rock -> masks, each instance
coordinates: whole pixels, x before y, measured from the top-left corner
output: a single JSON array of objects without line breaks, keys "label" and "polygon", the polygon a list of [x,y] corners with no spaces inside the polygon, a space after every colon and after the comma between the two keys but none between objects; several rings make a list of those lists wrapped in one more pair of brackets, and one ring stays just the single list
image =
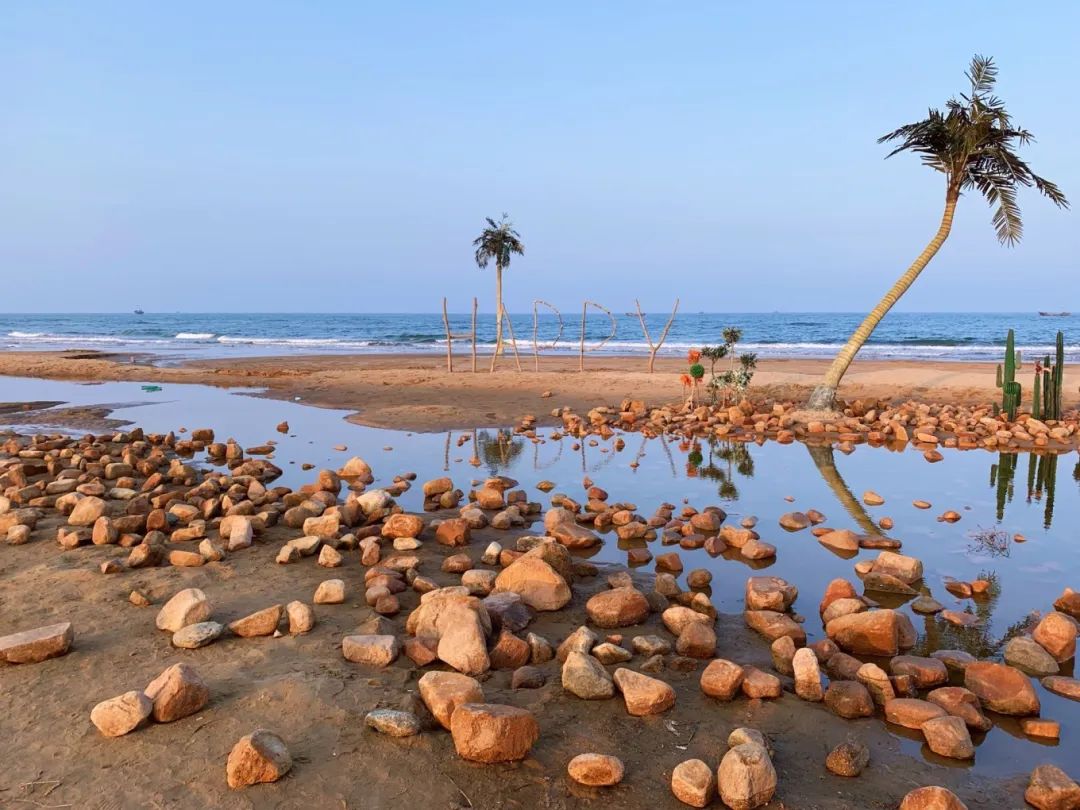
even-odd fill
[{"label": "rock", "polygon": [[344,558],[340,552],[328,545],[324,545],[320,551],[317,563],[320,567],[332,568],[339,567],[344,563]]},{"label": "rock", "polygon": [[815,702],[823,700],[823,693],[820,668],[817,657],[811,649],[804,647],[796,651],[792,660],[795,683],[795,689],[797,696],[804,700]]},{"label": "rock", "polygon": [[0,660],[13,664],[36,663],[65,655],[69,650],[74,638],[73,626],[69,621],[21,632],[0,637]]},{"label": "rock", "polygon": [[586,610],[592,623],[602,628],[616,628],[639,624],[647,618],[650,612],[649,603],[644,594],[632,587],[620,587],[599,593],[590,598],[586,604]]},{"label": "rock", "polygon": [[231,552],[250,547],[253,543],[254,529],[252,522],[250,518],[237,516],[229,529],[228,538],[226,545],[227,551]]},{"label": "rock", "polygon": [[745,606],[747,610],[766,610],[780,612],[784,612],[788,610],[799,594],[797,588],[779,577],[767,576],[756,576],[748,578],[744,592]]},{"label": "rock", "polygon": [[393,635],[353,635],[342,638],[342,652],[345,658],[351,662],[381,668],[387,666],[397,658],[401,647]]},{"label": "rock", "polygon": [[358,457],[352,457],[338,470],[338,475],[344,478],[353,479],[365,484],[372,483],[374,480],[371,467],[362,459]]},{"label": "rock", "polygon": [[591,753],[584,753],[574,757],[568,765],[568,773],[571,779],[583,785],[594,787],[602,787],[615,785],[622,781],[624,774],[624,766],[620,759],[613,756]]},{"label": "rock", "polygon": [[463,759],[485,763],[505,762],[524,759],[539,736],[539,727],[532,713],[524,709],[496,704],[464,703],[453,712],[450,729],[456,751]]},{"label": "rock", "polygon": [[597,659],[590,655],[570,650],[563,665],[561,677],[563,689],[580,698],[587,700],[606,699],[614,696],[614,684],[612,678]]},{"label": "rock", "polygon": [[910,676],[919,690],[926,689],[948,682],[948,672],[945,664],[937,659],[915,656],[896,656],[890,663],[890,671],[894,676],[905,675]]},{"label": "rock", "polygon": [[718,788],[722,801],[732,810],[752,810],[768,803],[775,793],[777,778],[775,770],[765,748],[752,742],[732,747],[724,756],[717,771]]},{"label": "rock", "polygon": [[709,659],[714,657],[716,651],[717,639],[715,631],[710,624],[699,622],[690,622],[678,637],[675,648],[678,655],[700,659]]},{"label": "rock", "polygon": [[967,805],[962,802],[950,791],[944,788],[936,786],[926,786],[914,790],[908,793],[901,802],[899,810],[968,810]]},{"label": "rock", "polygon": [[941,612],[945,608],[941,603],[931,597],[925,595],[921,595],[911,602],[911,606],[912,610],[919,614],[930,615]]},{"label": "rock", "polygon": [[545,685],[547,677],[543,670],[538,667],[529,665],[520,667],[513,672],[511,680],[511,689],[534,689],[539,688]]},{"label": "rock", "polygon": [[1070,588],[1065,588],[1062,594],[1054,603],[1055,609],[1076,619],[1080,619],[1080,592],[1074,590]]},{"label": "rock", "polygon": [[1062,676],[1050,676],[1041,679],[1041,684],[1048,690],[1058,695],[1074,700],[1080,701],[1080,680],[1073,678]]},{"label": "rock", "polygon": [[715,659],[709,663],[701,675],[700,688],[706,695],[724,701],[731,701],[739,691],[744,678],[744,672],[741,666],[725,659]]},{"label": "rock", "polygon": [[566,579],[541,557],[527,554],[516,560],[500,572],[496,578],[493,593],[510,592],[519,594],[528,606],[539,611],[552,611],[561,609],[570,601],[571,591]]},{"label": "rock", "polygon": [[671,789],[676,798],[683,803],[696,808],[704,808],[712,802],[716,791],[716,781],[713,770],[704,762],[699,759],[691,759],[679,763],[672,771]]},{"label": "rock", "polygon": [[674,705],[676,696],[671,686],[662,681],[625,668],[617,668],[612,679],[623,695],[628,713],[634,716],[643,716],[663,713]]},{"label": "rock", "polygon": [[1036,767],[1031,773],[1024,797],[1027,802],[1038,810],[1074,810],[1080,807],[1080,786],[1058,767],[1050,764],[1045,764]]},{"label": "rock", "polygon": [[875,703],[882,706],[896,697],[892,683],[886,673],[876,665],[869,662],[860,666],[856,674],[856,679],[868,689]]},{"label": "rock", "polygon": [[156,618],[156,625],[158,629],[174,633],[188,625],[206,621],[210,618],[211,612],[210,604],[204,592],[196,588],[189,588],[180,591],[170,598],[159,612]]},{"label": "rock", "polygon": [[1005,647],[1003,656],[1006,663],[1019,669],[1026,673],[1037,677],[1056,674],[1059,670],[1058,664],[1054,657],[1032,638],[1025,636],[1018,636],[1009,640]]},{"label": "rock", "polygon": [[207,621],[185,626],[173,634],[171,641],[173,646],[184,649],[197,649],[208,645],[218,639],[224,630],[224,626],[217,622]]},{"label": "rock", "polygon": [[824,693],[824,701],[826,705],[832,712],[845,719],[850,719],[873,716],[874,711],[874,703],[870,693],[865,686],[857,681],[832,681]]},{"label": "rock", "polygon": [[899,623],[895,612],[886,608],[872,611],[845,615],[832,620],[826,626],[826,634],[844,650],[855,655],[885,656],[890,657],[895,656],[899,649]]},{"label": "rock", "polygon": [[835,530],[818,537],[818,542],[830,549],[841,554],[854,554],[858,552],[859,548],[859,538],[855,533],[849,530]]},{"label": "rock", "polygon": [[406,737],[418,734],[421,730],[420,722],[416,716],[410,712],[387,709],[379,709],[368,712],[365,718],[365,725],[381,733],[395,737]]},{"label": "rock", "polygon": [[450,730],[452,717],[458,707],[467,703],[483,703],[484,695],[480,683],[473,678],[456,672],[443,672],[433,671],[424,674],[417,683],[419,693],[422,700],[434,717],[445,729]]},{"label": "rock", "polygon": [[97,520],[105,515],[107,510],[107,505],[105,501],[97,497],[90,496],[80,499],[68,517],[68,523],[72,526],[85,527],[93,526]]},{"label": "rock", "polygon": [[919,730],[929,720],[948,716],[942,707],[928,701],[910,698],[894,698],[885,702],[884,708],[887,721],[910,729]]},{"label": "rock", "polygon": [[261,610],[233,622],[228,625],[231,632],[240,637],[255,637],[272,635],[276,631],[284,611],[283,606],[279,604]]},{"label": "rock", "polygon": [[846,742],[835,747],[826,758],[826,766],[829,771],[839,776],[846,777],[858,777],[868,764],[870,757],[869,749],[865,745],[854,742]]},{"label": "rock", "polygon": [[782,697],[782,685],[779,679],[770,674],[751,666],[743,666],[743,673],[744,677],[741,686],[743,693],[749,698],[771,699]]},{"label": "rock", "polygon": [[526,664],[530,659],[530,647],[526,641],[517,637],[504,627],[500,632],[497,642],[489,652],[491,669],[516,669]]},{"label": "rock", "polygon": [[641,654],[647,656],[658,655],[665,655],[671,652],[672,648],[672,644],[665,639],[655,635],[635,636],[632,641],[632,647],[635,653]]},{"label": "rock", "polygon": [[1060,723],[1056,721],[1038,717],[1027,717],[1020,719],[1019,724],[1022,732],[1029,737],[1039,738],[1056,741],[1060,739]]},{"label": "rock", "polygon": [[287,747],[281,738],[269,730],[260,729],[241,738],[232,748],[227,761],[227,781],[230,787],[235,789],[255,784],[276,781],[283,777],[292,767],[292,760]]},{"label": "rock", "polygon": [[1039,699],[1027,676],[1018,670],[1005,664],[990,662],[977,662],[969,665],[964,672],[965,686],[976,695],[987,709],[1002,714],[1018,716],[1035,715],[1039,714],[1040,704]]},{"label": "rock", "polygon": [[781,636],[773,641],[770,647],[770,652],[772,659],[774,669],[784,675],[793,676],[794,672],[793,661],[796,649],[794,642],[790,636]]},{"label": "rock", "polygon": [[786,530],[790,532],[799,531],[808,528],[811,524],[810,520],[804,513],[798,512],[790,512],[782,515],[779,519],[779,525]]},{"label": "rock", "polygon": [[737,727],[731,731],[726,740],[728,748],[732,748],[736,746],[749,743],[758,745],[764,748],[771,758],[772,754],[772,749],[771,744],[768,739],[763,733],[756,729],[748,727]]},{"label": "rock", "polygon": [[381,531],[381,536],[391,540],[404,537],[418,538],[424,529],[424,521],[420,517],[403,513],[397,513],[390,516],[383,525]]},{"label": "rock", "polygon": [[711,626],[714,622],[713,618],[684,606],[676,605],[670,607],[663,611],[662,620],[666,628],[677,637],[682,635],[689,623],[702,623]]},{"label": "rock", "polygon": [[928,720],[922,724],[921,728],[928,746],[934,753],[948,758],[965,760],[974,758],[975,750],[966,723],[959,717],[947,715]]},{"label": "rock", "polygon": [[1074,658],[1076,651],[1077,639],[1077,623],[1063,613],[1057,612],[1049,612],[1039,623],[1035,628],[1032,635],[1034,640],[1046,650],[1057,662],[1062,663]]},{"label": "rock", "polygon": [[153,709],[153,702],[141,691],[133,690],[97,704],[91,711],[90,719],[104,736],[115,737],[124,735],[138,728],[147,722]]},{"label": "rock", "polygon": [[313,609],[308,604],[295,600],[286,605],[286,612],[288,619],[289,633],[293,635],[306,633],[313,629],[316,621]]},{"label": "rock", "polygon": [[609,642],[605,642],[598,645],[591,650],[591,655],[605,665],[609,665],[628,662],[632,657],[630,651],[618,645]]},{"label": "rock", "polygon": [[152,714],[156,722],[171,722],[192,715],[206,706],[209,701],[209,689],[197,671],[188,664],[180,663],[169,667],[150,682],[144,691],[153,704]]},{"label": "rock", "polygon": [[886,575],[894,577],[909,586],[923,578],[923,565],[918,559],[889,551],[881,551],[874,561],[871,569],[873,573]]},{"label": "rock", "polygon": [[339,604],[344,603],[346,594],[344,581],[339,579],[330,579],[320,583],[315,592],[313,599],[314,604]]},{"label": "rock", "polygon": [[970,690],[962,687],[944,686],[932,691],[925,697],[928,701],[940,706],[950,715],[962,719],[968,727],[984,732],[989,730],[992,726],[991,722],[981,711],[979,700]]},{"label": "rock", "polygon": [[435,538],[438,544],[453,547],[464,546],[468,545],[471,539],[471,530],[467,521],[462,518],[448,518],[440,522],[436,529]]}]

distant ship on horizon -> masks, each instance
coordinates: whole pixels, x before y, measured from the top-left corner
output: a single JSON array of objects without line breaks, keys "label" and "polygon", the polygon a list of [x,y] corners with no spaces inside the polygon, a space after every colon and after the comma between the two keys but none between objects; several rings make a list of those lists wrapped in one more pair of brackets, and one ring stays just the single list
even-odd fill
[{"label": "distant ship on horizon", "polygon": [[1070,316],[1071,312],[1064,311],[1060,312],[1056,312],[1040,311],[1038,314],[1045,317],[1063,317]]},{"label": "distant ship on horizon", "polygon": [[146,313],[141,309],[134,309],[134,314],[138,315],[142,315]]}]

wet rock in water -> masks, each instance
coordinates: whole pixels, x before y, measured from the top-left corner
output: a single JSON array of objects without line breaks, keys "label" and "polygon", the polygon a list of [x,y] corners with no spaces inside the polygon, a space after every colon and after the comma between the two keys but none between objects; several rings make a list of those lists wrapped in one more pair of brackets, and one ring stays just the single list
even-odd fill
[{"label": "wet rock in water", "polygon": [[923,575],[923,566],[921,561],[913,557],[889,551],[881,551],[874,561],[871,569],[873,573],[882,574],[894,577],[909,586],[922,579]]},{"label": "wet rock in water", "polygon": [[947,716],[945,710],[940,706],[925,700],[910,698],[895,698],[885,703],[884,708],[887,721],[910,729],[919,730],[928,720]]},{"label": "wet rock in water", "polygon": [[520,667],[513,672],[511,680],[511,689],[534,689],[542,687],[546,683],[547,677],[543,670],[535,666],[528,665]]},{"label": "wet rock in water", "polygon": [[451,719],[457,708],[465,703],[481,703],[485,700],[482,688],[477,679],[455,672],[442,672],[433,671],[424,674],[417,683],[419,694],[425,705],[439,723],[448,730],[451,728]]},{"label": "wet rock in water", "polygon": [[797,646],[806,643],[806,632],[790,615],[769,610],[748,610],[743,613],[746,624],[771,642],[782,636],[790,636]]},{"label": "wet rock in water", "polygon": [[314,604],[340,604],[344,603],[346,594],[344,581],[339,579],[331,579],[321,582],[314,593],[313,600]]},{"label": "wet rock in water", "polygon": [[632,587],[620,587],[599,593],[590,598],[586,604],[586,610],[592,623],[602,628],[616,628],[639,624],[647,618],[650,612],[649,603],[644,594]]},{"label": "wet rock in water", "polygon": [[818,537],[818,542],[830,549],[841,554],[854,554],[858,552],[859,548],[859,540],[853,531],[846,530],[835,530]]},{"label": "wet rock in water", "polygon": [[92,710],[90,717],[92,722],[104,736],[113,737],[125,735],[146,723],[150,716],[153,708],[153,702],[141,691],[133,690],[97,704]]},{"label": "wet rock in water", "polygon": [[1058,740],[1060,737],[1060,723],[1045,718],[1033,717],[1021,718],[1019,722],[1021,729],[1025,735],[1033,737],[1051,740]]},{"label": "wet rock in water", "polygon": [[723,659],[715,659],[709,663],[703,672],[700,679],[700,687],[703,693],[717,699],[724,701],[731,701],[741,688],[744,678],[743,667],[733,662]]},{"label": "wet rock in water", "polygon": [[347,661],[379,668],[387,666],[395,660],[399,654],[400,646],[396,638],[390,635],[353,635],[342,638],[342,652]]},{"label": "wet rock in water", "polygon": [[1033,631],[1032,638],[1049,653],[1057,662],[1062,663],[1075,657],[1078,631],[1076,621],[1060,612],[1050,612],[1040,621]]},{"label": "wet rock in water", "polygon": [[570,651],[567,656],[562,668],[561,678],[563,689],[584,700],[608,699],[614,696],[614,683],[612,677],[595,657],[576,651]]},{"label": "wet rock in water", "polygon": [[882,505],[886,502],[884,498],[872,490],[866,490],[863,495],[863,502],[869,506],[877,506]]},{"label": "wet rock in water", "polygon": [[987,731],[992,727],[992,723],[982,712],[978,698],[969,690],[963,687],[945,686],[933,690],[925,697],[928,701],[942,707],[949,715],[962,719],[968,727],[983,732]]},{"label": "wet rock in water", "polygon": [[930,654],[932,657],[945,663],[948,670],[962,673],[968,665],[974,663],[978,660],[969,653],[961,650],[938,650]]},{"label": "wet rock in water", "polygon": [[1028,674],[1036,676],[1044,676],[1057,674],[1059,667],[1057,662],[1051,654],[1030,637],[1024,636],[1018,636],[1009,640],[1005,647],[1003,656],[1006,663]]},{"label": "wet rock in water", "polygon": [[278,781],[292,768],[292,759],[285,743],[277,734],[265,729],[259,729],[241,738],[232,748],[227,761],[227,781],[230,787],[235,789],[255,784]]},{"label": "wet rock in water", "polygon": [[309,632],[314,626],[316,621],[313,609],[308,604],[295,600],[286,605],[286,612],[288,620],[289,633],[293,635],[301,634]]},{"label": "wet rock in water", "polygon": [[1080,701],[1080,680],[1073,678],[1062,676],[1050,676],[1041,679],[1041,684],[1048,690],[1058,695],[1074,700]]},{"label": "wet rock in water", "polygon": [[842,578],[836,578],[829,582],[819,606],[819,614],[823,615],[834,602],[844,599],[857,599],[858,595],[853,585],[848,581]]},{"label": "wet rock in water", "polygon": [[792,661],[795,683],[795,689],[797,696],[804,700],[815,702],[823,700],[820,666],[817,657],[810,648],[804,647],[796,650]]},{"label": "wet rock in water", "polygon": [[782,685],[780,679],[755,667],[747,665],[743,667],[743,680],[741,686],[743,692],[748,698],[773,699],[781,697],[782,693]]},{"label": "wet rock in water", "polygon": [[832,620],[826,626],[826,634],[843,650],[855,655],[866,655],[890,657],[895,656],[899,650],[899,621],[895,612],[887,608],[859,613],[849,614]]},{"label": "wet rock in water", "polygon": [[173,634],[171,642],[175,647],[186,649],[196,649],[204,647],[217,640],[224,630],[224,626],[217,622],[207,621],[185,626]]},{"label": "wet rock in water", "polygon": [[826,625],[831,621],[836,618],[854,613],[858,613],[865,612],[868,608],[866,602],[858,598],[841,598],[831,602],[821,615],[822,622]]},{"label": "wet rock in water", "polygon": [[525,709],[495,704],[466,703],[456,708],[451,718],[451,732],[455,748],[459,756],[467,760],[485,763],[505,762],[523,759],[539,736],[539,728],[533,714]]},{"label": "wet rock in water", "polygon": [[901,802],[899,810],[968,810],[967,805],[946,788],[935,786],[925,786],[914,790],[908,793]]},{"label": "wet rock in water", "polygon": [[70,621],[15,633],[0,638],[0,660],[13,664],[36,663],[65,655],[70,649],[74,636],[73,628]]},{"label": "wet rock in water", "polygon": [[644,716],[663,713],[675,704],[676,694],[670,685],[658,679],[624,668],[617,668],[613,676],[614,683],[623,695],[627,712],[634,716]]},{"label": "wet rock in water", "polygon": [[197,671],[188,664],[181,663],[170,666],[149,684],[144,691],[153,704],[152,714],[155,721],[163,723],[178,720],[200,711],[209,701],[209,689]]},{"label": "wet rock in water", "polygon": [[1066,614],[1076,619],[1080,619],[1080,592],[1076,591],[1071,588],[1066,587],[1060,597],[1055,601],[1053,606],[1056,610]]},{"label": "wet rock in water", "polygon": [[944,663],[933,658],[905,655],[892,658],[889,666],[891,674],[895,676],[906,675],[911,677],[919,690],[926,689],[948,682],[948,672]]},{"label": "wet rock in water", "polygon": [[209,601],[204,592],[196,588],[188,588],[178,592],[162,607],[156,618],[156,625],[158,629],[174,633],[188,625],[206,621],[211,616],[211,609]]},{"label": "wet rock in water", "polygon": [[1028,677],[1019,670],[1005,664],[990,662],[977,662],[968,665],[964,672],[965,687],[975,694],[987,709],[1002,714],[1017,716],[1038,715],[1040,707],[1039,699]]},{"label": "wet rock in water", "polygon": [[966,723],[959,717],[946,715],[928,720],[922,724],[921,729],[931,751],[940,756],[962,760],[974,758],[975,750]]},{"label": "wet rock in water", "polygon": [[1027,802],[1038,810],[1073,810],[1080,807],[1080,786],[1058,767],[1050,764],[1045,764],[1036,767],[1031,773],[1024,797]]},{"label": "wet rock in water", "polygon": [[584,753],[574,757],[568,765],[568,773],[571,779],[580,784],[593,787],[601,787],[615,785],[622,781],[624,774],[624,765],[617,757],[593,753]]},{"label": "wet rock in water", "polygon": [[829,771],[839,776],[852,778],[859,776],[869,763],[870,751],[865,745],[855,742],[845,742],[835,747],[826,758],[826,766]]},{"label": "wet rock in water", "polygon": [[410,712],[387,709],[378,709],[368,712],[365,718],[365,725],[381,733],[395,737],[406,737],[418,734],[421,728],[418,718]]},{"label": "wet rock in water", "polygon": [[272,635],[276,631],[284,611],[283,605],[278,604],[261,610],[233,622],[228,625],[229,630],[234,634],[241,637],[255,637]]},{"label": "wet rock in water", "polygon": [[826,663],[826,670],[829,677],[834,680],[857,680],[858,676],[858,671],[862,665],[862,662],[852,656],[842,652],[838,652],[830,656]]},{"label": "wet rock in water", "polygon": [[683,803],[692,807],[701,808],[707,807],[713,800],[716,790],[716,780],[712,768],[700,759],[691,759],[679,763],[672,771],[671,789],[676,798]]},{"label": "wet rock in water", "polygon": [[870,693],[864,685],[856,681],[832,681],[824,693],[824,701],[827,707],[835,714],[846,719],[850,719],[873,716],[874,711],[874,703]]},{"label": "wet rock in water", "polygon": [[779,525],[786,530],[790,532],[800,531],[809,527],[811,522],[807,515],[801,512],[790,512],[782,515],[779,519]]},{"label": "wet rock in water", "polygon": [[777,781],[776,773],[765,747],[752,743],[746,743],[732,748],[724,755],[717,772],[718,789],[722,800],[731,810],[752,810],[768,803],[775,793]]},{"label": "wet rock in water", "polygon": [[892,683],[884,670],[872,663],[867,663],[860,666],[856,674],[857,680],[867,688],[876,704],[882,706],[895,698],[895,693]]},{"label": "wet rock in water", "polygon": [[911,602],[911,609],[917,613],[925,615],[930,615],[941,612],[944,608],[941,603],[929,596],[921,595]]}]

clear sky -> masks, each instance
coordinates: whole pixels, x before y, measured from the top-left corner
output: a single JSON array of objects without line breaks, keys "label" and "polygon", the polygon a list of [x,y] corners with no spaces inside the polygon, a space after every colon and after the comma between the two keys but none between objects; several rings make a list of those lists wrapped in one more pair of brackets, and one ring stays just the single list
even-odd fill
[{"label": "clear sky", "polygon": [[[507,306],[523,312],[537,296],[571,308],[586,296],[623,311],[639,296],[647,309],[665,309],[678,294],[689,309],[710,311],[859,310],[869,308],[936,230],[943,196],[941,178],[907,155],[887,161],[874,139],[964,89],[963,71],[973,53],[993,54],[1000,66],[999,90],[1017,120],[1039,139],[1026,153],[1036,171],[1058,182],[1080,210],[1080,2],[946,2],[593,3],[421,2],[67,2],[10,0],[0,15],[0,311],[125,311],[131,309],[209,311],[434,311],[445,294],[459,312],[475,294],[489,312],[494,272],[476,269],[470,244],[487,216],[509,211],[528,247],[507,274]],[[900,307],[909,310],[1080,309],[1080,211],[1062,212],[1031,192],[1022,194],[1027,234],[1018,249],[998,246],[981,198],[962,200],[953,236]]]}]

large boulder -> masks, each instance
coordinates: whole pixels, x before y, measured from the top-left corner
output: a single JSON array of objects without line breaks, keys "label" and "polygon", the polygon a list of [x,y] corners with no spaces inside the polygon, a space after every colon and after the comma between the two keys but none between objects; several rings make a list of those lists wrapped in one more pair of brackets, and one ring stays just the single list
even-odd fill
[{"label": "large boulder", "polygon": [[156,625],[158,629],[174,633],[188,625],[206,621],[210,618],[211,610],[209,601],[206,595],[202,590],[195,588],[188,588],[178,592],[162,607],[156,618]]},{"label": "large boulder", "polygon": [[900,624],[894,611],[887,609],[877,610],[844,615],[834,619],[826,625],[826,634],[843,650],[855,655],[884,656],[891,657],[896,655],[900,648]]},{"label": "large boulder", "polygon": [[648,617],[650,610],[649,602],[643,593],[632,587],[618,587],[596,594],[587,601],[586,610],[592,623],[602,628],[617,628],[639,624]]},{"label": "large boulder", "polygon": [[572,594],[566,579],[539,555],[530,554],[520,557],[500,572],[496,578],[493,593],[506,592],[517,593],[529,607],[539,611],[552,611],[561,609],[570,601]]},{"label": "large boulder", "polygon": [[449,731],[452,717],[458,707],[467,703],[483,703],[484,696],[481,684],[473,678],[456,672],[431,671],[424,674],[417,683],[421,699],[438,722]]},{"label": "large boulder", "polygon": [[724,756],[717,771],[717,782],[722,801],[732,810],[753,810],[766,804],[771,800],[776,790],[777,776],[767,750],[761,745],[751,742],[733,746]]},{"label": "large boulder", "polygon": [[1040,702],[1028,676],[1011,666],[993,662],[977,662],[968,665],[964,671],[964,686],[975,694],[987,709],[1002,714],[1018,716],[1038,715],[1040,708]]}]

